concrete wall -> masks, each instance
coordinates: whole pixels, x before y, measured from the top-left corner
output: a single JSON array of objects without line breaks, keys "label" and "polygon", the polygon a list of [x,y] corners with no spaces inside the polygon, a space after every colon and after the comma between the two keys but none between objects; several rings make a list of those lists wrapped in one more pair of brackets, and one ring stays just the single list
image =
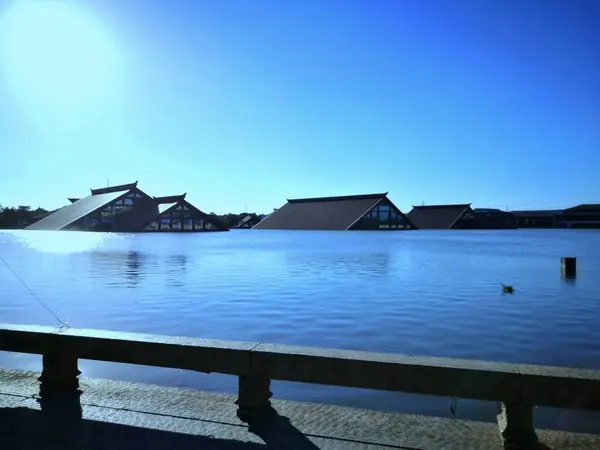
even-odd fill
[{"label": "concrete wall", "polygon": [[25,353],[66,355],[77,358],[249,376],[249,377],[434,395],[570,408],[600,410],[600,370],[592,370],[444,358],[425,357],[256,343],[153,335],[108,331],[71,329],[59,330],[50,327],[0,324],[0,350]]}]

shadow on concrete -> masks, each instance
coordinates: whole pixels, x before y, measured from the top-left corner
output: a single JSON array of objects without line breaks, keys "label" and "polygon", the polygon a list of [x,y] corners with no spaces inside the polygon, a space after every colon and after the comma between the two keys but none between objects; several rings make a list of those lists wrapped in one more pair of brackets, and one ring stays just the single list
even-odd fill
[{"label": "shadow on concrete", "polygon": [[238,417],[243,421],[248,424],[248,431],[261,438],[266,444],[267,448],[273,448],[311,450],[317,450],[320,448],[312,443],[303,433],[293,426],[287,417],[279,415],[274,408],[270,407],[258,415],[248,417],[238,414]]},{"label": "shadow on concrete", "polygon": [[[148,419],[148,413],[106,408],[96,408],[95,413],[101,411],[106,421],[85,419],[79,399],[81,392],[67,396],[63,394],[54,398],[47,396],[38,400],[41,410],[22,407],[0,408],[0,448],[25,449],[37,450],[38,449],[67,450],[80,448],[110,450],[117,448],[152,450],[156,449],[251,450],[282,449],[299,450],[314,450],[319,449],[284,417],[280,416],[273,410],[259,419],[247,420],[248,430],[244,424],[229,424],[168,416],[157,416],[155,421],[167,428],[172,428],[176,424],[190,430],[190,433],[152,429],[139,426],[119,424],[111,421],[119,421],[119,415],[130,423],[135,415]],[[248,442],[244,439],[237,440],[215,438],[212,434],[231,435],[232,430],[237,434],[249,431],[262,439],[264,443]],[[202,436],[193,434],[201,427],[206,435]]]}]

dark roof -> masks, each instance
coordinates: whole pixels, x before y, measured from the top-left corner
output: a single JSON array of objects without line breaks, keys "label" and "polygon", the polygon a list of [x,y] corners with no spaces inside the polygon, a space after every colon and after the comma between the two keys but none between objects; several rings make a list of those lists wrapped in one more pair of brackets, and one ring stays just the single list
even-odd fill
[{"label": "dark roof", "polygon": [[470,204],[455,204],[453,205],[441,205],[413,206],[412,210],[407,215],[417,228],[422,229],[450,229],[466,210],[470,208]]},{"label": "dark roof", "polygon": [[81,199],[78,198],[68,198],[68,199],[70,203],[74,203],[79,200]]},{"label": "dark roof", "polygon": [[58,210],[52,214],[27,227],[28,230],[60,230],[84,216],[104,206],[127,192],[127,189],[119,191],[88,196]]},{"label": "dark roof", "polygon": [[506,216],[513,216],[513,214],[514,213],[503,210],[495,208],[474,208],[473,211],[475,215],[479,215],[483,214],[487,215]]},{"label": "dark roof", "polygon": [[166,212],[177,205],[185,200],[186,193],[179,195],[166,196],[158,197],[153,197],[158,207],[158,214],[162,214]]},{"label": "dark roof", "polygon": [[125,184],[121,185],[111,186],[105,188],[95,189],[91,189],[91,194],[94,195],[109,193],[134,189],[137,187],[137,180],[133,183]]},{"label": "dark roof", "polygon": [[379,194],[344,196],[301,199],[290,199],[286,204],[269,215],[252,228],[256,229],[293,229],[316,230],[346,230],[385,197],[387,193]]},{"label": "dark roof", "polygon": [[502,210],[495,208],[473,208],[473,211],[476,213],[485,213],[498,212],[502,212]]},{"label": "dark roof", "polygon": [[562,210],[521,210],[517,211],[511,211],[515,217],[519,218],[532,217],[550,217],[562,214]]},{"label": "dark roof", "polygon": [[345,196],[325,197],[311,198],[291,199],[287,199],[287,203],[303,203],[326,202],[332,202],[354,200],[379,200],[385,198],[388,192],[384,193],[376,194],[352,195]]},{"label": "dark roof", "polygon": [[159,204],[164,203],[171,203],[178,202],[185,199],[186,195],[186,193],[179,195],[166,196],[160,197],[153,197]]},{"label": "dark roof", "polygon": [[564,210],[566,211],[580,211],[578,210],[588,211],[592,210],[593,211],[600,211],[600,204],[582,204],[578,205]]}]

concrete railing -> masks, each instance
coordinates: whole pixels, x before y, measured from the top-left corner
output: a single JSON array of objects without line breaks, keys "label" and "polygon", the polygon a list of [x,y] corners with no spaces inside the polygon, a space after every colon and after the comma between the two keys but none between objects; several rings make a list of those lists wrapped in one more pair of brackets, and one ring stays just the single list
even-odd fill
[{"label": "concrete railing", "polygon": [[162,336],[96,330],[58,329],[50,327],[0,324],[0,350],[44,355],[40,390],[42,395],[78,390],[78,359],[85,359],[192,370],[237,375],[239,379],[237,403],[241,414],[256,414],[270,407],[270,380],[281,380],[462,398],[498,401],[502,404],[502,412],[498,415],[501,434],[506,443],[530,444],[538,441],[533,425],[533,406],[548,406],[578,409],[600,410],[600,370],[591,370],[443,358],[413,356],[244,342]]}]

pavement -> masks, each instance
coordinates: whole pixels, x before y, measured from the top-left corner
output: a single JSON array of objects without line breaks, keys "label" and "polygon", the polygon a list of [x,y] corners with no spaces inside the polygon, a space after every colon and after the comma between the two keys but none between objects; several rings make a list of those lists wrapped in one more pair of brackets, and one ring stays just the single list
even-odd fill
[{"label": "pavement", "polygon": [[[134,449],[154,450],[158,449],[293,450],[342,449],[347,450],[432,449],[472,449],[501,450],[502,446],[497,424],[453,419],[383,412],[327,405],[274,400],[272,412],[257,422],[248,423],[238,418],[234,395],[101,379],[80,378],[80,394],[40,399],[38,373],[13,370],[0,370],[0,449],[23,450],[62,450],[85,449],[103,450]],[[541,443],[537,449],[600,449],[600,435],[538,430]]]}]

